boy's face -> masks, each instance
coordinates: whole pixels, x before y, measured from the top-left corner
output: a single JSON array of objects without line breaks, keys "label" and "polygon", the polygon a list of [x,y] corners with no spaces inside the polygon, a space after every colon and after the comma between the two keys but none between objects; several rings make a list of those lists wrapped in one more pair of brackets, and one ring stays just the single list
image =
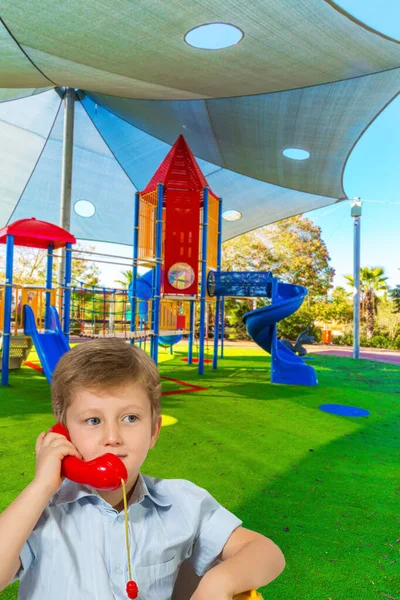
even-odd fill
[{"label": "boy's face", "polygon": [[[146,457],[149,449],[155,445],[161,426],[161,418],[152,430],[152,418],[150,401],[143,387],[137,383],[127,383],[120,387],[105,391],[82,389],[75,394],[66,414],[66,423],[72,442],[79,451],[86,462],[109,452],[119,456],[124,462],[128,472],[127,491],[136,481],[140,468]],[[118,490],[114,492],[99,492],[102,497],[113,505],[122,497],[122,491]]]}]

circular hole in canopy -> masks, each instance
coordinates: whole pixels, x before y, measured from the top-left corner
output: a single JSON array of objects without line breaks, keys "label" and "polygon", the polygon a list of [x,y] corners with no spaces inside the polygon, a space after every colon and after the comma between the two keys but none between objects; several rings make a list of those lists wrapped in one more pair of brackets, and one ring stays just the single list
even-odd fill
[{"label": "circular hole in canopy", "polygon": [[282,151],[285,157],[296,160],[305,160],[309,158],[311,153],[306,150],[298,148],[288,148]]},{"label": "circular hole in canopy", "polygon": [[211,23],[198,26],[187,32],[184,39],[191,46],[202,49],[216,50],[232,46],[240,42],[244,34],[240,29],[232,25],[225,23]]},{"label": "circular hole in canopy", "polygon": [[224,220],[229,221],[236,221],[242,218],[242,213],[236,210],[231,209],[233,210],[227,210],[223,212],[222,217]]},{"label": "circular hole in canopy", "polygon": [[91,217],[95,214],[96,210],[94,204],[91,202],[87,200],[80,200],[76,202],[75,201],[74,208],[75,212],[80,216],[86,218]]},{"label": "circular hole in canopy", "polygon": [[171,285],[177,289],[184,290],[190,287],[193,283],[195,278],[195,274],[193,268],[188,264],[183,262],[179,262],[172,265],[168,272],[168,280]]}]

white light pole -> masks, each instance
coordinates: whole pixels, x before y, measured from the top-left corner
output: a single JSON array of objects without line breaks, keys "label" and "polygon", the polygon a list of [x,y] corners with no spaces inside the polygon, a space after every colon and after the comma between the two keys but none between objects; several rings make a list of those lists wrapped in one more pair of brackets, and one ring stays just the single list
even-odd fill
[{"label": "white light pole", "polygon": [[360,229],[361,225],[362,203],[360,198],[356,197],[351,200],[351,215],[354,219],[354,237],[353,266],[354,291],[353,302],[353,359],[359,359],[360,355]]}]

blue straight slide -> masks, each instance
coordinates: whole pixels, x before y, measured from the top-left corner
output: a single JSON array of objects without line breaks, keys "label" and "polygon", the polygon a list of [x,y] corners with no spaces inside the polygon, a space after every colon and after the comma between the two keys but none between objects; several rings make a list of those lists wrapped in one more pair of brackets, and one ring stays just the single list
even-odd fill
[{"label": "blue straight slide", "polygon": [[54,306],[50,306],[50,326],[45,333],[39,333],[37,329],[35,317],[31,307],[25,304],[23,308],[24,314],[24,328],[25,334],[31,337],[37,351],[45,376],[50,384],[53,372],[61,356],[67,352],[70,348],[67,340],[61,328],[58,312]]},{"label": "blue straight slide", "polygon": [[[153,270],[150,270],[143,275],[137,280],[136,289],[137,298],[142,301],[139,305],[139,313],[141,318],[145,318],[147,322],[148,310],[147,302],[152,298],[153,294],[152,282],[153,280]],[[158,342],[161,347],[170,347],[178,342],[182,339],[182,335],[171,335],[169,336],[160,336]],[[129,292],[131,295],[132,287],[132,283],[129,287]]]},{"label": "blue straight slide", "polygon": [[318,384],[315,370],[276,338],[276,324],[298,310],[302,304],[307,293],[307,289],[302,286],[278,282],[276,294],[271,305],[246,313],[243,318],[250,336],[259,346],[272,356],[272,368],[271,382],[284,384],[313,386]]}]

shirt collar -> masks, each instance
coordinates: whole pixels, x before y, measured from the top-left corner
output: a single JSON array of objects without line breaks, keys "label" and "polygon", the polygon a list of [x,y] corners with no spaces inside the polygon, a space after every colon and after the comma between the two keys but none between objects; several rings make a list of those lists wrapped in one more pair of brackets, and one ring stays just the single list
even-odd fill
[{"label": "shirt collar", "polygon": [[[90,497],[98,498],[101,502],[105,503],[95,488],[88,485],[79,484],[66,478],[59,489],[53,497],[50,504],[54,506],[76,502],[81,498]],[[169,507],[171,504],[167,497],[158,493],[151,484],[151,481],[146,482],[142,474],[140,472],[133,492],[129,500],[128,505],[130,506],[134,504],[141,503],[147,496],[155,504],[162,507]]]}]

